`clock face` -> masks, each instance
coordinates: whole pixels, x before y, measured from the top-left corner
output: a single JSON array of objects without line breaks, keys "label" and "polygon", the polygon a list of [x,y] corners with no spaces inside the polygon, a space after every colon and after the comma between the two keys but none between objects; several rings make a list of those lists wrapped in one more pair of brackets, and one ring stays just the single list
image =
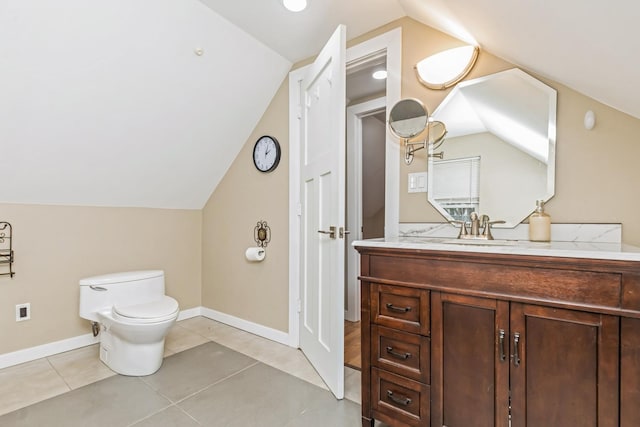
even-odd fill
[{"label": "clock face", "polygon": [[258,139],[254,147],[253,154],[253,158],[254,164],[259,171],[264,172],[269,172],[273,170],[277,167],[280,160],[281,151],[279,143],[275,138],[268,136],[263,136]]}]

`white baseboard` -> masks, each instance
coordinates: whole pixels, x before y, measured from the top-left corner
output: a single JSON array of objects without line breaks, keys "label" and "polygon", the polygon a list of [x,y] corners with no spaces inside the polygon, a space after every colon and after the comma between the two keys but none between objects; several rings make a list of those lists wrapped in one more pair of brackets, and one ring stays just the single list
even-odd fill
[{"label": "white baseboard", "polygon": [[202,307],[201,315],[208,318],[248,332],[271,340],[285,345],[289,345],[289,334],[266,326],[255,323],[227,314],[208,308]]},{"label": "white baseboard", "polygon": [[83,335],[70,338],[29,348],[0,355],[0,369],[16,365],[60,353],[91,345],[100,341],[90,333]]},{"label": "white baseboard", "polygon": [[[86,334],[78,336],[29,348],[16,351],[10,353],[0,354],[0,369],[12,366],[72,350],[98,343],[99,339],[91,334]],[[180,321],[199,316],[203,316],[226,324],[262,337],[287,345],[289,345],[289,336],[287,333],[277,330],[204,307],[199,307],[183,310],[180,313],[177,320]]]},{"label": "white baseboard", "polygon": [[199,306],[201,307],[197,307],[180,311],[180,313],[176,321],[180,321],[195,317],[202,315],[202,311],[203,307]]}]

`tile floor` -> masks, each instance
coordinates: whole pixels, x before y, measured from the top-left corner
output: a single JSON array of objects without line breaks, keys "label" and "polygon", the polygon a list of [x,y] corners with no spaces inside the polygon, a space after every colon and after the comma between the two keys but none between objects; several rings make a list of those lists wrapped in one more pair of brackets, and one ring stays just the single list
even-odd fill
[{"label": "tile floor", "polygon": [[[197,317],[179,322],[173,327],[166,339],[165,350],[165,361],[160,371],[149,377],[133,378],[116,375],[98,360],[98,345],[90,346],[0,370],[0,416],[0,425],[52,425],[52,414],[65,418],[64,426],[74,425],[68,414],[81,414],[78,425],[100,425],[99,421],[106,420],[112,425],[128,426],[185,425],[252,425],[259,417],[261,425],[293,425],[311,425],[318,420],[317,414],[337,416],[330,425],[360,425],[360,372],[345,367],[345,401],[336,401],[300,351],[203,317]],[[109,405],[96,403],[110,401],[120,409],[114,412]],[[292,396],[282,400],[277,396]],[[262,419],[278,421],[266,423]],[[248,408],[243,402],[251,402]],[[95,407],[106,408],[102,412]]]}]

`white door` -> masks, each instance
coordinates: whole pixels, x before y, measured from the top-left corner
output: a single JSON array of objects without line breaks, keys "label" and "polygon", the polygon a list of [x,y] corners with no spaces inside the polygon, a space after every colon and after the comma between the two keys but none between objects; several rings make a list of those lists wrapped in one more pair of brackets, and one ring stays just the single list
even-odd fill
[{"label": "white door", "polygon": [[345,241],[343,232],[345,223],[345,89],[346,27],[341,25],[337,29],[305,75],[301,85],[302,94],[300,162],[301,186],[301,280],[300,347],[337,399],[342,399],[344,394],[344,283]]}]

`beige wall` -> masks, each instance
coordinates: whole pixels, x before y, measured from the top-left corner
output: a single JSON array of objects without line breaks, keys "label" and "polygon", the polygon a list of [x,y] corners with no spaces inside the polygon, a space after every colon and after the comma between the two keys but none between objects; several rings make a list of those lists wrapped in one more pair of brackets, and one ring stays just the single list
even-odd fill
[{"label": "beige wall", "polygon": [[[203,277],[202,302],[205,307],[285,332],[288,331],[288,184],[289,150],[288,117],[288,79],[285,79],[264,115],[243,147],[235,161],[206,204],[203,214]],[[270,173],[259,173],[253,165],[252,152],[256,140],[263,135],[273,135],[281,145],[282,157],[276,170]],[[255,224],[261,220],[267,221],[271,229],[271,241],[268,245],[265,260],[256,264],[248,261],[244,257],[245,248],[255,245],[253,236]]]},{"label": "beige wall", "polygon": [[[201,211],[130,208],[111,208],[0,204],[0,220],[10,222],[13,228],[15,260],[14,269],[16,273],[13,279],[0,275],[0,354],[73,337],[91,332],[90,323],[78,316],[79,278],[119,271],[146,269],[164,269],[166,276],[166,293],[178,300],[181,310],[201,306]],[[31,303],[31,321],[15,322],[15,304]]]}]

